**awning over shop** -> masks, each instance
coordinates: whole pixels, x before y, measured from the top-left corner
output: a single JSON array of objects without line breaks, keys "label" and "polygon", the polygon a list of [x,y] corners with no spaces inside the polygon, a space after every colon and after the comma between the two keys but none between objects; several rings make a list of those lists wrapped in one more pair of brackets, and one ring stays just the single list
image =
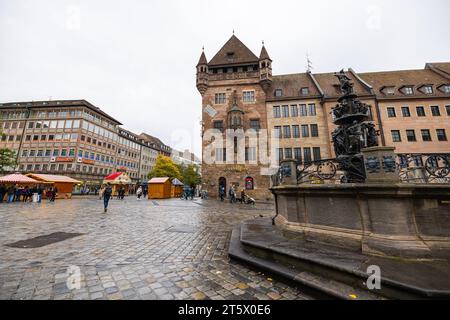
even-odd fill
[{"label": "awning over shop", "polygon": [[33,184],[37,184],[40,182],[36,180],[26,176],[19,173],[15,173],[13,174],[8,175],[1,177],[0,178],[0,183],[5,183],[24,184],[28,184],[26,183]]},{"label": "awning over shop", "polygon": [[41,181],[57,183],[69,183],[78,184],[82,182],[66,176],[58,175],[43,174],[39,174],[29,173],[31,174],[27,174],[27,176],[35,179]]}]

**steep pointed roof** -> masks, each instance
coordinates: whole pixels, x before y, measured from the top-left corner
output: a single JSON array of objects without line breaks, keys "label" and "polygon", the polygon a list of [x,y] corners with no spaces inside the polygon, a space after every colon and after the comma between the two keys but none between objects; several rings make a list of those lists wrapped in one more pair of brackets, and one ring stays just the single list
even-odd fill
[{"label": "steep pointed roof", "polygon": [[264,45],[263,44],[261,51],[259,60],[260,58],[260,60],[267,59],[268,59],[272,61]]},{"label": "steep pointed roof", "polygon": [[203,65],[207,64],[207,61],[206,56],[203,50],[202,53],[198,62],[197,66],[202,65],[203,63]]},{"label": "steep pointed roof", "polygon": [[249,49],[234,35],[233,35],[218,52],[211,60],[208,65],[210,66],[231,65],[237,65],[247,63],[258,63],[259,60],[257,56]]}]

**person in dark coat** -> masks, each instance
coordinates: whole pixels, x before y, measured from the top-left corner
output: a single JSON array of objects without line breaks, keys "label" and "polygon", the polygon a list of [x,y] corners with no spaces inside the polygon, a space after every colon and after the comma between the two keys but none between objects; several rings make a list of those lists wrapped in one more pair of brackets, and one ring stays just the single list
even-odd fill
[{"label": "person in dark coat", "polygon": [[38,203],[41,203],[42,199],[42,198],[44,191],[42,187],[42,186],[39,185],[36,190],[36,192],[38,195]]},{"label": "person in dark coat", "polygon": [[109,201],[112,195],[112,188],[110,183],[108,183],[103,194],[104,206],[104,211],[106,214],[109,202]]},{"label": "person in dark coat", "polygon": [[224,186],[220,186],[219,191],[219,192],[220,199],[223,203],[225,195],[225,190]]},{"label": "person in dark coat", "polygon": [[4,185],[0,185],[0,203],[2,203],[4,199],[5,195],[7,192],[7,190],[5,186]]},{"label": "person in dark coat", "polygon": [[10,203],[15,201],[16,188],[15,187],[11,185],[7,190],[8,199],[7,202]]}]

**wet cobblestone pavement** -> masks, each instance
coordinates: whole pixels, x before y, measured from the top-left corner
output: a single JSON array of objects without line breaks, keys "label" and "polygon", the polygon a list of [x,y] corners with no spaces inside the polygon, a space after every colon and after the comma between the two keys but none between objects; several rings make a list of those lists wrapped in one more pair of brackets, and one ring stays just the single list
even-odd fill
[{"label": "wet cobblestone pavement", "polygon": [[[95,198],[78,198],[58,201],[54,204],[47,203],[37,204],[0,204],[0,299],[208,299],[310,299],[308,295],[295,288],[271,278],[236,262],[230,261],[227,254],[229,240],[232,228],[241,221],[264,215],[273,215],[273,206],[259,203],[256,208],[240,204],[220,203],[214,200],[185,201],[178,199],[150,201],[146,200],[137,201],[133,196],[122,201],[112,200],[107,214],[102,214],[102,201]],[[6,245],[15,242],[49,234],[62,232],[83,234],[36,248],[14,248]],[[78,266],[81,276],[80,288],[71,290],[67,287],[68,269]]]}]

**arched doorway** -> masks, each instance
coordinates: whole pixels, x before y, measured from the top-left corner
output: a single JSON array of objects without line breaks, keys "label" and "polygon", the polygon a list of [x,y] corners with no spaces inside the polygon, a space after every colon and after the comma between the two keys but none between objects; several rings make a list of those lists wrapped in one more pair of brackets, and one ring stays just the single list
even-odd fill
[{"label": "arched doorway", "polygon": [[220,191],[223,186],[224,191],[225,189],[225,195],[226,193],[226,189],[227,185],[226,178],[222,177],[219,178],[218,187],[219,185],[218,189],[219,195],[220,193]]},{"label": "arched doorway", "polygon": [[254,190],[254,179],[251,177],[246,177],[245,180],[245,189],[248,190]]}]

